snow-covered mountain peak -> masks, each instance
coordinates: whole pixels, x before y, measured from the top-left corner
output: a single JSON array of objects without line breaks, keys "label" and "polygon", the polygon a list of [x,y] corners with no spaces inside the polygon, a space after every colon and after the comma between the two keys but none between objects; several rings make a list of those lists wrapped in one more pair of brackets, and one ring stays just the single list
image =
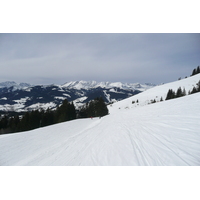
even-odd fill
[{"label": "snow-covered mountain peak", "polygon": [[106,82],[88,81],[70,81],[72,82],[68,82],[61,86],[67,88],[81,89],[85,89],[98,88],[98,87],[105,88],[109,89],[115,87],[122,89],[126,89],[135,90],[136,88],[140,88],[142,92],[143,91],[147,89],[151,88],[155,86],[154,84],[147,84],[131,83],[113,82]]},{"label": "snow-covered mountain peak", "polygon": [[0,88],[9,87],[16,85],[17,83],[13,81],[4,81],[6,82],[1,82],[0,84]]},{"label": "snow-covered mountain peak", "polygon": [[0,88],[5,88],[14,87],[14,89],[22,89],[28,87],[30,87],[32,85],[28,83],[17,83],[13,81],[4,81],[6,82],[1,82],[0,84]]},{"label": "snow-covered mountain peak", "polygon": [[96,81],[70,81],[72,82],[68,82],[61,86],[67,88],[84,89],[87,89],[93,87],[95,84],[96,86]]},{"label": "snow-covered mountain peak", "polygon": [[18,85],[22,88],[27,87],[31,87],[32,85],[28,83],[19,83]]}]

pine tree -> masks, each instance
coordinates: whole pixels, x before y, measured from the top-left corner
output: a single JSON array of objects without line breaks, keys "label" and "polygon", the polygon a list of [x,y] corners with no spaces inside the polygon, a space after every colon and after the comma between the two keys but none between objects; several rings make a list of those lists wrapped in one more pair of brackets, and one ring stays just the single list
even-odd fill
[{"label": "pine tree", "polygon": [[18,115],[15,116],[10,118],[9,122],[10,132],[18,132],[19,130],[19,126],[20,120]]},{"label": "pine tree", "polygon": [[25,131],[30,130],[30,114],[28,111],[23,117],[21,120],[20,125],[20,131]]},{"label": "pine tree", "polygon": [[198,66],[196,72],[198,75],[200,72],[200,66]]},{"label": "pine tree", "polygon": [[5,115],[2,120],[2,128],[5,129],[7,128],[8,124],[8,119],[7,115]]},{"label": "pine tree", "polygon": [[85,107],[81,108],[80,112],[79,113],[80,117],[100,117],[104,116],[108,114],[108,110],[106,105],[102,97],[98,98],[96,98],[88,103],[87,103]]},{"label": "pine tree", "polygon": [[106,105],[102,97],[98,98],[96,100],[96,116],[102,117],[103,116],[107,115],[108,114],[108,110]]},{"label": "pine tree", "polygon": [[199,91],[200,93],[200,80],[197,84],[197,89],[196,87],[198,93]]},{"label": "pine tree", "polygon": [[55,113],[55,123],[57,123],[67,121],[74,119],[76,119],[76,112],[75,107],[72,101],[72,103],[69,103],[67,99],[65,99],[62,104],[62,105],[58,107]]},{"label": "pine tree", "polygon": [[182,96],[183,94],[181,87],[180,86],[177,90],[175,97],[178,98]]},{"label": "pine tree", "polygon": [[191,76],[193,76],[200,73],[200,66],[199,66],[195,69],[194,69]]},{"label": "pine tree", "polygon": [[186,96],[186,92],[185,87],[182,92],[182,96]]},{"label": "pine tree", "polygon": [[171,89],[170,88],[168,92],[165,100],[167,100],[175,98],[175,96],[176,96],[174,91]]},{"label": "pine tree", "polygon": [[194,69],[191,76],[197,75],[196,74],[196,69]]},{"label": "pine tree", "polygon": [[191,94],[193,94],[197,92],[197,91],[196,87],[192,87],[194,88],[192,89]]},{"label": "pine tree", "polygon": [[76,119],[76,110],[74,105],[73,102],[68,105],[69,107],[69,112],[68,114],[69,116],[68,115],[69,119],[70,120]]}]

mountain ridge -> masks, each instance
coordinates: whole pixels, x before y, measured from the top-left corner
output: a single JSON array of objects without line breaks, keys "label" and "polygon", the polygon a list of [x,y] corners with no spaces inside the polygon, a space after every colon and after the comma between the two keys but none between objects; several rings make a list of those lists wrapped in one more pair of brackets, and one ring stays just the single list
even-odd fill
[{"label": "mountain ridge", "polygon": [[19,89],[36,86],[43,86],[45,87],[53,85],[67,88],[86,89],[91,88],[95,88],[99,87],[106,88],[118,87],[122,89],[133,89],[137,88],[146,89],[146,88],[156,86],[155,84],[151,83],[143,83],[145,84],[137,83],[133,83],[115,82],[111,82],[107,81],[99,82],[92,80],[94,81],[87,81],[81,80],[79,81],[74,81],[66,82],[63,84],[37,84],[23,83],[25,82],[18,83],[14,81],[10,81],[0,82],[0,88],[6,88],[13,87],[13,86],[18,88]]},{"label": "mountain ridge", "polygon": [[81,89],[98,88],[96,87],[108,88],[106,89],[116,87],[123,89],[132,89],[139,88],[143,90],[145,90],[149,87],[157,86],[155,84],[149,83],[142,84],[138,83],[132,83],[114,82],[104,82],[90,81],[86,81],[80,80],[82,81],[75,81],[67,82],[61,86],[63,87],[72,88]]},{"label": "mountain ridge", "polygon": [[102,96],[104,100],[107,104],[122,100],[126,98],[144,91],[155,86],[156,85],[150,84],[142,84],[136,83],[130,84],[118,82],[111,83],[111,82],[82,81],[76,81],[68,82],[62,85],[51,84],[49,85],[33,85],[26,83],[21,83],[19,84],[13,81],[11,82],[6,82],[0,83],[0,111],[5,112],[25,112],[37,109],[43,109],[45,110],[49,108],[53,109],[60,105],[63,100],[67,98],[70,102],[73,101],[77,109],[94,98]]},{"label": "mountain ridge", "polygon": [[0,88],[4,88],[15,87],[16,89],[20,89],[33,86],[34,85],[28,84],[30,83],[26,83],[20,82],[22,83],[17,83],[14,81],[7,81],[3,82],[0,82]]}]

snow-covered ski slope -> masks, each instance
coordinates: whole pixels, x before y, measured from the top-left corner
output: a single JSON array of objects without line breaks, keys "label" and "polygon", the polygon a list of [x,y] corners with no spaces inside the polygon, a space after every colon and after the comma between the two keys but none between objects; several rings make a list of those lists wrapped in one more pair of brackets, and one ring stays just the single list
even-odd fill
[{"label": "snow-covered ski slope", "polygon": [[[181,87],[182,91],[184,88],[186,92],[186,94],[193,89],[194,85],[195,87],[198,85],[196,85],[200,80],[200,74],[197,74],[197,75],[173,82],[157,86],[154,87],[145,91],[146,92],[139,93],[139,94],[132,97],[128,98],[116,103],[109,107],[110,114],[111,113],[113,113],[121,109],[128,109],[142,106],[147,105],[151,103],[151,101],[156,100],[154,101],[158,102],[162,99],[165,100],[169,89],[171,89],[176,92],[179,87]],[[138,104],[137,102],[138,100]]]},{"label": "snow-covered ski slope", "polygon": [[[198,93],[175,99],[156,103],[144,106],[144,104],[131,108],[133,99],[139,99],[139,103],[144,102],[149,98],[154,98],[154,96],[164,96],[169,89],[176,89],[180,86],[184,86],[186,90],[191,89],[199,81],[200,76],[196,75],[187,79],[159,86],[117,103],[109,107],[111,114],[102,118],[86,119],[80,119],[50,126],[26,132],[4,135],[0,135],[0,165],[33,165],[44,165],[48,166],[53,165],[59,166],[64,165],[74,166],[81,165],[91,166],[96,165],[100,166],[104,165],[109,166],[138,166],[136,165],[144,166],[148,165],[153,166],[171,166],[200,165],[200,93]],[[129,109],[125,108],[129,105]]]}]

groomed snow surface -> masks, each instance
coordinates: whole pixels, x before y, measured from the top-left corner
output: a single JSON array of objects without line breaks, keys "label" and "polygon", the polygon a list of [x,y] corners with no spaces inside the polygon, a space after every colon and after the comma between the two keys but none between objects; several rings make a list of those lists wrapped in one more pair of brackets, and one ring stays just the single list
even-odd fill
[{"label": "groomed snow surface", "polygon": [[149,165],[153,166],[160,165],[171,166],[200,165],[200,108],[199,104],[200,100],[200,93],[191,95],[172,100],[157,103],[132,109],[124,109],[104,117],[91,119],[80,119],[30,131],[12,134],[0,135],[0,165],[15,165],[19,166],[26,165],[42,165],[48,166],[53,165],[60,166],[64,165],[75,166],[82,165],[91,166],[95,165],[118,166],[116,165],[126,166]]}]

